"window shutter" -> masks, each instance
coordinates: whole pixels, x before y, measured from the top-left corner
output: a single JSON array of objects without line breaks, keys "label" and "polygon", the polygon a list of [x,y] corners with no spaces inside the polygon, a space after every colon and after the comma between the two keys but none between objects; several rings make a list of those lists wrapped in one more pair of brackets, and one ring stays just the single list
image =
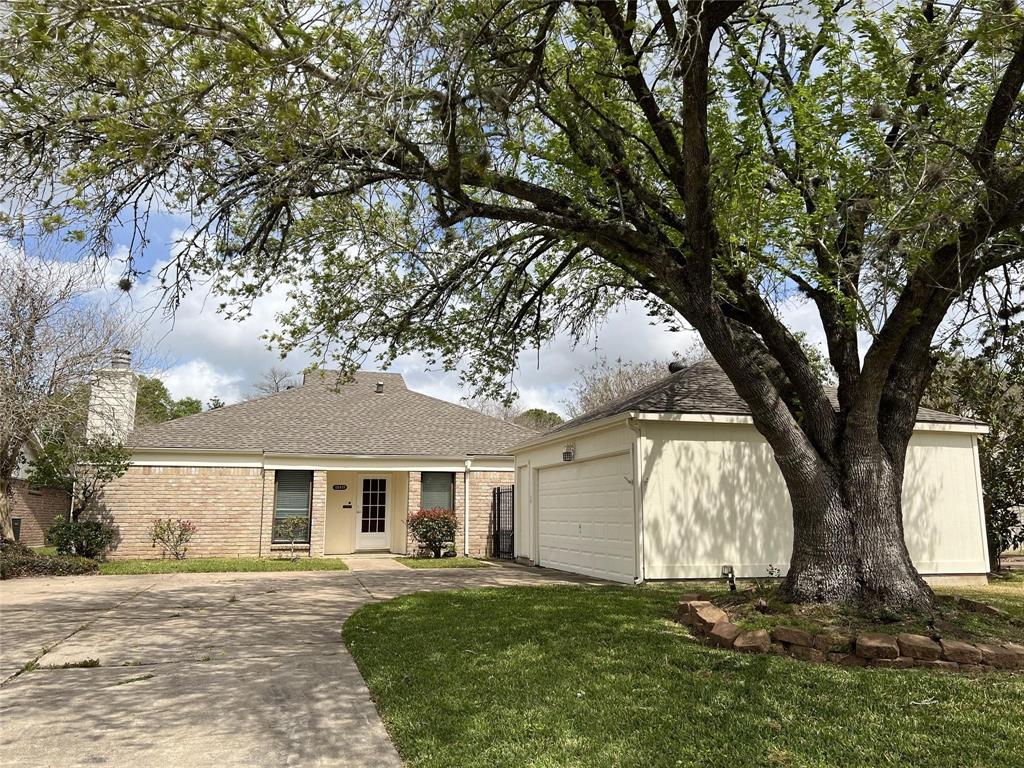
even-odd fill
[{"label": "window shutter", "polygon": [[454,473],[438,472],[422,472],[421,477],[421,509],[439,508],[454,510]]}]

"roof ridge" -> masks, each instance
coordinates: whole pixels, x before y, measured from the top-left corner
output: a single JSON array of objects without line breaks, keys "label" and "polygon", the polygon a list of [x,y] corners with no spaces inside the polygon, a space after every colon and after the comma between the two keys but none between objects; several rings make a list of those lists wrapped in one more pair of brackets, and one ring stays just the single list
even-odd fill
[{"label": "roof ridge", "polygon": [[527,432],[531,434],[539,434],[536,430],[517,424],[514,422],[489,415],[481,412],[468,406],[446,400],[414,390],[410,389],[407,391],[416,397],[426,398],[439,403],[471,413],[478,417],[496,422],[500,424],[509,425],[513,427]]}]

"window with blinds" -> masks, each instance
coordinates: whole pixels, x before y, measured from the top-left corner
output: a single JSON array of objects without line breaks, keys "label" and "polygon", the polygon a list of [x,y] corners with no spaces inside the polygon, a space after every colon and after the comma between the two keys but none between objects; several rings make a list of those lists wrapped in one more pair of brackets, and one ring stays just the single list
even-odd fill
[{"label": "window with blinds", "polygon": [[285,543],[308,544],[310,540],[310,523],[311,501],[312,471],[279,470],[275,474],[276,491],[272,543]]},{"label": "window with blinds", "polygon": [[421,509],[441,508],[454,511],[454,473],[446,472],[422,472],[421,477]]}]

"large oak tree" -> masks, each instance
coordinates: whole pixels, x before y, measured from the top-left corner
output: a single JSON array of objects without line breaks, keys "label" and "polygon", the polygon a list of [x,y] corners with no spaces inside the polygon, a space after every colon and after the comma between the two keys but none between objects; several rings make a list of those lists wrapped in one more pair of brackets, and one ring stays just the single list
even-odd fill
[{"label": "large oak tree", "polygon": [[[936,333],[974,287],[996,275],[1005,311],[1013,311],[1024,227],[1024,14],[1013,0],[883,3],[836,0],[794,3],[684,0],[253,0],[113,2],[18,1],[4,19],[0,170],[8,195],[12,234],[32,225],[62,229],[104,252],[112,223],[129,219],[143,232],[147,212],[157,205],[191,214],[194,224],[166,276],[171,302],[195,274],[218,274],[229,313],[240,313],[276,279],[293,284],[293,302],[273,340],[285,350],[299,344],[354,364],[371,350],[387,359],[414,349],[463,372],[483,391],[500,386],[523,348],[563,331],[582,336],[605,311],[628,298],[644,301],[656,319],[693,326],[751,408],[755,425],[771,446],[793,499],[794,547],[785,589],[793,600],[866,601],[896,610],[925,607],[932,596],[909,559],[903,536],[900,495],[907,446],[932,365]],[[813,304],[825,331],[838,393],[824,387],[778,307],[798,300]]]}]

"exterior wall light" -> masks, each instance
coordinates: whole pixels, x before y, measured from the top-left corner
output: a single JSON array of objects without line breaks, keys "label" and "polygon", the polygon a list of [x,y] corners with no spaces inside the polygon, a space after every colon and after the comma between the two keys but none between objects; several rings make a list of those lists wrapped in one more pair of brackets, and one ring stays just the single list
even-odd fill
[{"label": "exterior wall light", "polygon": [[575,444],[569,444],[565,446],[565,449],[562,454],[562,458],[563,462],[570,462],[574,460],[575,454]]}]

